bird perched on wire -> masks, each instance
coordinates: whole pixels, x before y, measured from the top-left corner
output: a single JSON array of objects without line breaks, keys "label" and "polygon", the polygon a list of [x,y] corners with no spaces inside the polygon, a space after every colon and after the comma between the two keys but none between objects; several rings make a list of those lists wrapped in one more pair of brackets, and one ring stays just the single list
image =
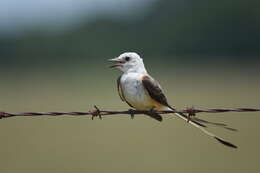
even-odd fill
[{"label": "bird perched on wire", "polygon": [[[121,99],[125,102],[131,107],[137,110],[149,110],[150,113],[148,113],[149,116],[159,121],[162,121],[162,117],[155,111],[166,110],[171,110],[176,111],[168,102],[163,92],[161,87],[157,81],[148,74],[146,70],[144,65],[143,60],[137,53],[133,52],[126,52],[115,58],[108,60],[116,63],[109,67],[113,68],[117,68],[124,73],[117,79],[117,86],[119,95]],[[219,142],[225,145],[230,147],[237,148],[235,145],[221,138],[206,130],[205,129],[206,126],[200,122],[194,119],[190,119],[186,114],[182,113],[175,113],[177,116],[186,121],[195,127],[199,129],[207,135],[215,139]]]}]

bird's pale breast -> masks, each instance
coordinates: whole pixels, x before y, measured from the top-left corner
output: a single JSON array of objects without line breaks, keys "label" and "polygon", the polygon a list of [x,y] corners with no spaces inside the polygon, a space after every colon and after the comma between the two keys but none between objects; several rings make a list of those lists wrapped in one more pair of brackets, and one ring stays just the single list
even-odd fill
[{"label": "bird's pale breast", "polygon": [[134,73],[130,73],[130,74],[123,75],[121,79],[121,84],[123,91],[125,99],[136,109],[141,110],[147,110],[152,109],[161,110],[164,106],[159,103],[151,98],[150,96],[143,86],[142,81],[142,75]]}]

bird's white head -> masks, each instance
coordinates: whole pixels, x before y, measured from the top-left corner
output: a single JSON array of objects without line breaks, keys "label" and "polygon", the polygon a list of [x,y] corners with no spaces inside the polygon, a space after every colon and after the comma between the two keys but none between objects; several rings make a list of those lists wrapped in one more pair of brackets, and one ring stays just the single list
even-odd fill
[{"label": "bird's white head", "polygon": [[108,59],[110,60],[108,61],[115,62],[117,63],[109,67],[113,68],[117,68],[124,72],[125,73],[133,72],[140,73],[147,73],[145,68],[144,65],[143,60],[137,53],[133,52],[126,52],[117,57],[112,59]]}]

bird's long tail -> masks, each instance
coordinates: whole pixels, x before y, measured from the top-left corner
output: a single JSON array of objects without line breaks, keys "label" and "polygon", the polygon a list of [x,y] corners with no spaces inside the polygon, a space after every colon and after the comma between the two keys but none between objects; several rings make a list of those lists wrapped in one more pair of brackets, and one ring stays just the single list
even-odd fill
[{"label": "bird's long tail", "polygon": [[[198,122],[191,119],[189,119],[189,117],[183,113],[179,112],[175,113],[175,115],[176,115],[182,119],[186,121],[190,124],[199,129],[205,134],[213,138],[219,142],[229,147],[236,148],[237,148],[237,146],[227,141],[220,137],[219,137],[212,133],[208,131],[204,128],[205,126],[203,124],[199,123]],[[170,109],[174,111],[176,111],[176,109],[175,109],[170,106],[169,107]]]}]

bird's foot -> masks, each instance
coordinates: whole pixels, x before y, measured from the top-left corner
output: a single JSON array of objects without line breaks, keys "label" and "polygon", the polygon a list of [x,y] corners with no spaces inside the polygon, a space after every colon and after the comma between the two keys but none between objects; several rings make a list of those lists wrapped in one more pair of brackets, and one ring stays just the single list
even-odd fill
[{"label": "bird's foot", "polygon": [[148,115],[153,118],[159,121],[162,121],[163,120],[162,116],[158,114],[156,110],[153,108],[149,110],[147,114]]},{"label": "bird's foot", "polygon": [[131,119],[134,119],[134,111],[136,110],[132,109],[128,109],[128,110],[130,114]]},{"label": "bird's foot", "polygon": [[153,108],[152,107],[149,111],[150,114],[157,114],[157,111]]}]

